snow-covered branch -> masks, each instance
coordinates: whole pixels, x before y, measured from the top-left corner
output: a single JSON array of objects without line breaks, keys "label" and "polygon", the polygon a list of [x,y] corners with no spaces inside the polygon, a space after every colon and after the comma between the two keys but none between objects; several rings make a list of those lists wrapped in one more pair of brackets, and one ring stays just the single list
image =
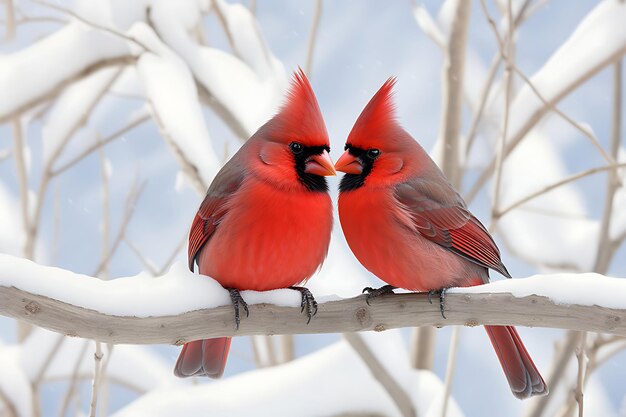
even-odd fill
[{"label": "snow-covered branch", "polygon": [[299,293],[291,290],[279,290],[262,293],[244,290],[243,295],[250,305],[250,316],[243,319],[239,331],[234,328],[233,308],[229,305],[228,294],[215,280],[189,272],[179,263],[166,274],[156,278],[141,274],[137,276],[104,281],[57,268],[42,266],[27,260],[0,254],[0,314],[18,319],[65,334],[113,343],[173,343],[210,337],[235,335],[332,333],[371,330],[379,331],[403,327],[460,325],[505,324],[593,331],[626,336],[626,304],[618,295],[626,292],[626,280],[593,274],[569,274],[536,276],[526,279],[499,281],[484,286],[450,290],[446,297],[446,320],[441,317],[437,303],[430,304],[425,294],[402,294],[380,297],[367,306],[364,296],[346,299],[317,297],[320,303],[318,313],[308,326],[299,306]]}]

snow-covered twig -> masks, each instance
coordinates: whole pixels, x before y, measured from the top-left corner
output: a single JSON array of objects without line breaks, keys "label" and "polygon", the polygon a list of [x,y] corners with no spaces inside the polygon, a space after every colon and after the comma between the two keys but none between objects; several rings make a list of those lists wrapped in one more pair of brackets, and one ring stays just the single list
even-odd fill
[{"label": "snow-covered twig", "polygon": [[97,23],[88,20],[76,13],[72,10],[43,0],[31,0],[34,2],[43,6],[60,12],[68,15],[74,18],[84,24],[98,30],[109,33],[136,45],[141,48],[144,53],[150,50],[147,46],[137,39],[113,28],[101,25]]},{"label": "snow-covered twig", "polygon": [[209,186],[203,180],[198,169],[185,155],[177,144],[170,135],[156,111],[155,109],[153,112],[153,117],[155,121],[163,139],[170,148],[177,160],[181,166],[182,170],[191,182],[194,188],[199,195],[204,195]]},{"label": "snow-covered twig", "polygon": [[385,367],[381,363],[367,345],[361,336],[357,333],[345,333],[344,338],[357,353],[369,369],[372,375],[385,389],[396,405],[403,417],[418,417],[415,408],[411,399],[402,387],[393,377]]},{"label": "snow-covered twig", "polygon": [[233,311],[227,292],[212,279],[192,273],[179,264],[162,277],[141,276],[104,281],[57,268],[41,266],[25,259],[0,254],[0,314],[25,321],[64,334],[113,343],[175,343],[212,337],[281,334],[341,333],[370,330],[380,331],[400,327],[464,325],[519,325],[593,331],[626,336],[626,304],[618,295],[626,292],[626,280],[593,274],[540,275],[531,278],[500,281],[477,287],[450,290],[446,297],[446,319],[442,319],[438,306],[429,303],[426,294],[400,294],[382,297],[367,305],[364,296],[325,302],[320,299],[319,312],[308,326],[300,308],[299,293],[289,290],[279,290],[267,293],[243,292],[250,305],[250,316],[242,319],[239,330],[235,329]]}]

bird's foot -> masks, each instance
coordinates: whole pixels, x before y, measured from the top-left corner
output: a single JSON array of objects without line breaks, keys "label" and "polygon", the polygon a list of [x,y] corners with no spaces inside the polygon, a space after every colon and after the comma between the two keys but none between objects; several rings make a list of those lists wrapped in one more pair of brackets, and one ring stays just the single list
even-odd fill
[{"label": "bird's foot", "polygon": [[304,312],[306,308],[306,314],[308,318],[307,324],[309,324],[312,317],[316,314],[318,310],[318,306],[317,302],[310,291],[306,287],[292,286],[288,288],[290,289],[301,292],[301,312]]},{"label": "bird's foot", "polygon": [[362,293],[367,293],[366,298],[366,303],[370,306],[370,300],[379,296],[387,294],[394,294],[393,290],[397,288],[397,287],[390,285],[385,285],[376,289],[371,287],[367,287],[363,289]]},{"label": "bird's foot", "polygon": [[445,312],[445,294],[448,289],[449,288],[443,288],[439,290],[430,290],[428,293],[428,300],[432,305],[432,296],[436,294],[440,295],[439,296],[439,302],[440,312],[443,318],[446,319]]},{"label": "bird's foot", "polygon": [[233,288],[228,289],[230,295],[231,301],[233,305],[235,313],[235,318],[236,328],[238,331],[240,324],[240,306],[245,312],[247,318],[249,315],[249,309],[247,304],[243,298],[238,290]]}]

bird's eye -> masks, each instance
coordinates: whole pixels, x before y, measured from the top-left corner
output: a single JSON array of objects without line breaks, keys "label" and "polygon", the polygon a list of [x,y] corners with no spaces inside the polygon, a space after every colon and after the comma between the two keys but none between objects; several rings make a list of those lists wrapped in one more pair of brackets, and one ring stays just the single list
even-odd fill
[{"label": "bird's eye", "polygon": [[377,158],[380,154],[380,150],[376,149],[369,149],[367,152],[367,157],[372,160]]},{"label": "bird's eye", "polygon": [[291,142],[289,146],[291,150],[294,154],[298,154],[302,153],[304,149],[303,145],[297,142]]}]

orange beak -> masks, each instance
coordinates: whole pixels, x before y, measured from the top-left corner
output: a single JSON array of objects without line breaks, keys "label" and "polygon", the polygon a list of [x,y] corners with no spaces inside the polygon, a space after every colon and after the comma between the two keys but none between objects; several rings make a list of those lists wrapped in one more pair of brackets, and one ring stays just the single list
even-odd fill
[{"label": "orange beak", "polygon": [[311,156],[306,162],[304,172],[312,174],[322,176],[336,176],[336,171],[332,161],[328,152],[325,150],[320,154]]},{"label": "orange beak", "polygon": [[349,150],[346,150],[338,160],[335,164],[335,168],[337,171],[341,171],[348,174],[361,174],[363,170],[363,167],[360,161],[354,156],[350,154]]}]

